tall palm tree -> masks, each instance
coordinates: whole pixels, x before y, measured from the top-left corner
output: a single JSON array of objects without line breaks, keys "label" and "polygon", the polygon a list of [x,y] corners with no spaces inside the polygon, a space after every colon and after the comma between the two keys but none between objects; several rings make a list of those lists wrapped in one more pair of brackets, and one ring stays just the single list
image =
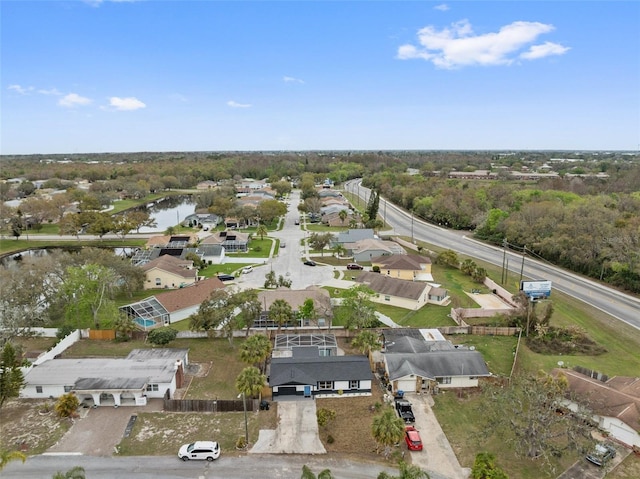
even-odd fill
[{"label": "tall palm tree", "polygon": [[278,324],[278,333],[280,332],[282,325],[283,325],[291,321],[296,317],[291,306],[288,302],[282,299],[276,299],[271,305],[269,309],[269,318]]},{"label": "tall palm tree", "polygon": [[334,479],[334,477],[330,470],[328,469],[323,470],[316,476],[312,471],[307,465],[303,465],[301,479]]},{"label": "tall palm tree", "polygon": [[244,368],[237,377],[235,383],[236,389],[241,393],[249,397],[255,397],[260,396],[262,389],[266,383],[266,376],[260,372],[258,368],[252,366]]},{"label": "tall palm tree", "polygon": [[240,349],[240,356],[241,360],[253,366],[259,367],[260,371],[264,372],[265,363],[271,352],[272,348],[271,342],[268,337],[262,334],[255,334],[247,339],[242,345]]},{"label": "tall palm tree", "polygon": [[399,462],[400,476],[392,476],[385,472],[381,472],[377,477],[377,479],[428,479],[430,478],[429,474],[421,469],[417,465],[408,464],[404,461]]},{"label": "tall palm tree", "polygon": [[365,329],[358,333],[354,338],[352,342],[352,345],[360,350],[364,354],[369,358],[370,362],[372,361],[370,353],[373,351],[381,350],[382,346],[379,340],[378,334],[371,330]]},{"label": "tall palm tree", "polygon": [[342,225],[344,226],[345,221],[348,215],[347,211],[343,209],[338,212],[338,216],[341,221]]},{"label": "tall palm tree", "polygon": [[382,413],[374,417],[372,425],[372,434],[377,444],[376,453],[382,445],[385,457],[389,456],[393,446],[402,440],[404,434],[405,424],[403,420],[395,414],[394,410],[390,408],[386,408]]},{"label": "tall palm tree", "polygon": [[261,224],[257,227],[256,232],[256,234],[260,236],[261,240],[263,239],[265,238],[263,237],[268,235],[268,231],[267,227],[263,224]]}]

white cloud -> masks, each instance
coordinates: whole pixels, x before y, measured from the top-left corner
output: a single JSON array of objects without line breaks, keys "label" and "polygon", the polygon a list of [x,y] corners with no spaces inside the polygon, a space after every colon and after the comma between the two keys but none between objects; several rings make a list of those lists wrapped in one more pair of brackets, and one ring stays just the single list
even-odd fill
[{"label": "white cloud", "polygon": [[449,6],[446,4],[440,4],[434,7],[435,10],[443,11],[447,11],[449,10]]},{"label": "white cloud", "polygon": [[249,104],[242,104],[232,100],[227,102],[227,105],[233,108],[249,108],[253,105]]},{"label": "white cloud", "polygon": [[285,76],[284,75],[283,80],[285,83],[297,83],[304,84],[305,82],[301,79],[296,78],[294,77]]},{"label": "white cloud", "polygon": [[555,30],[552,25],[535,22],[518,21],[502,27],[499,31],[483,34],[474,34],[471,24],[466,19],[452,24],[450,27],[438,30],[433,26],[424,27],[418,31],[418,45],[407,44],[398,47],[397,58],[405,60],[410,59],[421,59],[432,62],[437,68],[452,69],[467,66],[480,65],[484,66],[495,65],[507,65],[513,63],[518,57],[526,59],[534,59],[553,54],[563,54],[569,49],[558,44],[550,44],[553,48],[543,46],[531,47],[528,52],[522,54],[521,50],[534,41],[541,35]]},{"label": "white cloud", "polygon": [[84,97],[74,93],[71,93],[66,95],[58,101],[58,105],[65,107],[72,108],[78,106],[84,106],[88,105],[93,102],[91,99]]},{"label": "white cloud", "polygon": [[8,86],[8,90],[11,90],[16,92],[22,95],[25,95],[34,90],[34,87],[23,87],[17,84],[13,84]]},{"label": "white cloud", "polygon": [[141,101],[134,97],[121,98],[119,97],[111,97],[109,100],[109,106],[113,109],[120,111],[132,111],[140,109],[146,108],[146,105]]},{"label": "white cloud", "polygon": [[37,90],[38,93],[44,95],[49,95],[60,96],[63,94],[60,92],[55,88],[50,88],[52,89],[41,89]]},{"label": "white cloud", "polygon": [[535,59],[542,58],[552,55],[562,55],[571,49],[569,47],[565,47],[559,44],[550,42],[545,42],[544,44],[531,46],[528,51],[521,54],[520,58],[531,60]]}]

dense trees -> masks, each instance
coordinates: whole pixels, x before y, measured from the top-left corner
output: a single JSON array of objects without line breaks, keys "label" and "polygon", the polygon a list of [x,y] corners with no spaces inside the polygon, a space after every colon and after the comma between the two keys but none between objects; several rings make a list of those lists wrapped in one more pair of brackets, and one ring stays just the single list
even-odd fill
[{"label": "dense trees", "polygon": [[24,383],[24,379],[20,367],[23,366],[19,356],[11,342],[6,342],[0,354],[0,408],[7,399],[17,397]]}]

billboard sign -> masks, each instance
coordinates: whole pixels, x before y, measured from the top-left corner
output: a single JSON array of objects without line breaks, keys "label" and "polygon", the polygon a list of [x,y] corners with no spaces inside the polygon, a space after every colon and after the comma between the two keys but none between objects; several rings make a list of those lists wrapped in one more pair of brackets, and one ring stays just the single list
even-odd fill
[{"label": "billboard sign", "polygon": [[551,292],[551,286],[552,282],[544,280],[545,281],[520,281],[520,289],[525,295],[533,300],[548,298]]}]

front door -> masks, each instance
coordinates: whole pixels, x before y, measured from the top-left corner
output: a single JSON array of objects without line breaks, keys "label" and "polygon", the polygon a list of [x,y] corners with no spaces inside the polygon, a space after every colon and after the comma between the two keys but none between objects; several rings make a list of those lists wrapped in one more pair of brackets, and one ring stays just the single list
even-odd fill
[{"label": "front door", "polygon": [[306,398],[310,398],[311,396],[311,386],[309,385],[305,385],[304,388],[304,397]]}]

